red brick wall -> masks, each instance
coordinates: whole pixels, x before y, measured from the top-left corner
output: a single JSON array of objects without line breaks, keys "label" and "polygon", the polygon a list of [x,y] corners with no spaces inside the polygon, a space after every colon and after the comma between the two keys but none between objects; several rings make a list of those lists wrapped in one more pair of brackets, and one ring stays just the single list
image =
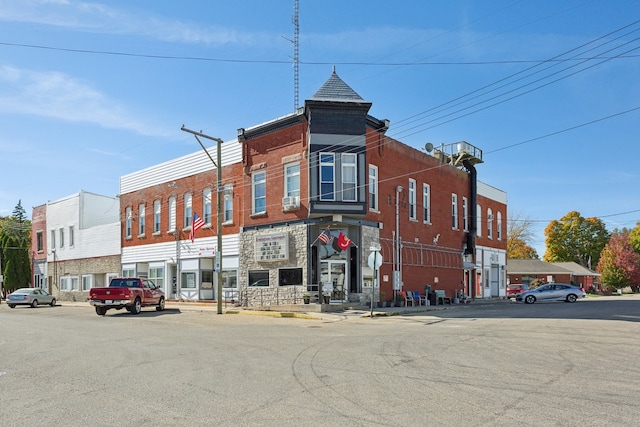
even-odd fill
[{"label": "red brick wall", "polygon": [[[31,237],[32,243],[31,245],[33,260],[43,260],[47,258],[47,253],[48,249],[47,244],[48,236],[46,218],[46,204],[44,204],[33,208],[32,213],[31,227],[32,233]],[[43,248],[41,252],[37,252],[37,236],[38,232],[42,232],[42,240]]]}]

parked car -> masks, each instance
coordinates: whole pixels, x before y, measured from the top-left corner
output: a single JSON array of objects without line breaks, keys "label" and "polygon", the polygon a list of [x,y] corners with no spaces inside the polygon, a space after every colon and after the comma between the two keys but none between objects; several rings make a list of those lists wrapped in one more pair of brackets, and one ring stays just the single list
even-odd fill
[{"label": "parked car", "polygon": [[529,290],[529,286],[526,284],[511,284],[507,286],[507,298],[511,298],[516,296],[521,293],[526,291]]},{"label": "parked car", "polygon": [[145,278],[124,277],[122,278],[113,278],[108,287],[91,288],[89,294],[89,303],[95,307],[95,310],[98,315],[104,316],[109,309],[115,309],[119,310],[124,308],[132,314],[138,315],[141,311],[142,307],[155,306],[157,311],[163,311],[165,308],[165,297],[164,292],[151,281]]},{"label": "parked car", "polygon": [[18,305],[28,305],[34,308],[41,304],[48,304],[51,306],[56,306],[56,298],[43,289],[37,288],[21,288],[9,294],[6,299],[7,304],[10,308],[14,308]]},{"label": "parked car", "polygon": [[526,291],[521,293],[516,296],[516,301],[523,301],[528,304],[534,303],[537,301],[563,301],[573,303],[579,298],[584,298],[586,294],[584,290],[580,287],[568,284],[558,283],[549,283],[551,284],[542,285],[535,289]]}]

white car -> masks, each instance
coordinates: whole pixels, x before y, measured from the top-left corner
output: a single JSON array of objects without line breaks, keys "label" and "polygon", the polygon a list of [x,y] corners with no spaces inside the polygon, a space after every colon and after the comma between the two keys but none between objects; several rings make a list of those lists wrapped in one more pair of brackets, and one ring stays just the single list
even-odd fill
[{"label": "white car", "polygon": [[528,304],[534,303],[537,301],[563,301],[571,303],[575,302],[579,298],[584,298],[586,295],[584,290],[580,287],[568,284],[558,283],[550,283],[531,290],[526,291],[516,295],[516,301],[523,301]]}]

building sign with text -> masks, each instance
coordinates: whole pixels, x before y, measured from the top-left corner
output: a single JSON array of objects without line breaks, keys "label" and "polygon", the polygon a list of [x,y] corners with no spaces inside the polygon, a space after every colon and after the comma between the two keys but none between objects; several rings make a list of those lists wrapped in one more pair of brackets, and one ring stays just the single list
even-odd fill
[{"label": "building sign with text", "polygon": [[288,232],[281,233],[258,235],[255,238],[255,253],[257,262],[271,262],[287,260],[289,259],[288,241]]}]

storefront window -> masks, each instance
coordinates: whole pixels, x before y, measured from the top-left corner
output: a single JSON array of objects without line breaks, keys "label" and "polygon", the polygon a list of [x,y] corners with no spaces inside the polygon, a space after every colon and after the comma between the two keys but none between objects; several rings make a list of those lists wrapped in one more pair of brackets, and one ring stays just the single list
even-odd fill
[{"label": "storefront window", "polygon": [[247,273],[249,274],[248,279],[249,286],[254,286],[269,287],[269,270],[251,270]]},{"label": "storefront window", "polygon": [[237,270],[223,270],[222,272],[223,288],[230,288],[237,289],[238,285],[237,282]]},{"label": "storefront window", "polygon": [[302,285],[302,280],[303,272],[302,268],[290,268],[286,269],[280,269],[279,272],[278,282],[279,286],[296,285]]}]

